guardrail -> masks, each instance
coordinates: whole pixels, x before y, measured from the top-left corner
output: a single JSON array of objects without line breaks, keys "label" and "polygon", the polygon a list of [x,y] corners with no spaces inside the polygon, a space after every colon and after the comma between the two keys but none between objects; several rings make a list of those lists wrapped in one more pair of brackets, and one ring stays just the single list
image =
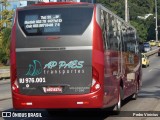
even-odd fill
[{"label": "guardrail", "polygon": [[145,53],[147,55],[145,56],[150,56],[156,53],[157,53],[160,48],[157,48],[149,52]]}]

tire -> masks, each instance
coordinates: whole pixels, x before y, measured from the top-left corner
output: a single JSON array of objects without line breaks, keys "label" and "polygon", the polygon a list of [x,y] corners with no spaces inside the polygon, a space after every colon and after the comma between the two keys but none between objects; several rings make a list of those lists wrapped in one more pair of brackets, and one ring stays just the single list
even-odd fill
[{"label": "tire", "polygon": [[143,66],[145,66],[145,68],[147,68],[147,64]]},{"label": "tire", "polygon": [[134,94],[132,95],[132,99],[135,100],[138,98],[138,90],[139,92],[138,88],[139,86],[137,81],[136,83],[136,90]]},{"label": "tire", "polygon": [[118,114],[119,114],[121,110],[122,100],[122,96],[123,92],[122,87],[119,88],[120,90],[118,97],[118,102],[114,108],[115,113]]}]

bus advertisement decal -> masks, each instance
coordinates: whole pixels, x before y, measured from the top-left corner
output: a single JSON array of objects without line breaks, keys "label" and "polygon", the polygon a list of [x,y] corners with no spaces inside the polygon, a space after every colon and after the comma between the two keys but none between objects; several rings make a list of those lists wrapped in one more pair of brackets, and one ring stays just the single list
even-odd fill
[{"label": "bus advertisement decal", "polygon": [[[92,51],[90,50],[80,50],[74,51],[71,50],[67,51],[59,51],[61,52],[53,51],[48,51],[26,52],[17,52],[17,78],[19,86],[20,91],[22,94],[29,95],[50,95],[59,93],[64,94],[78,94],[89,93],[92,81],[92,67],[91,65],[92,61],[91,56]],[[60,88],[56,88],[59,86],[63,88],[63,89]]]}]

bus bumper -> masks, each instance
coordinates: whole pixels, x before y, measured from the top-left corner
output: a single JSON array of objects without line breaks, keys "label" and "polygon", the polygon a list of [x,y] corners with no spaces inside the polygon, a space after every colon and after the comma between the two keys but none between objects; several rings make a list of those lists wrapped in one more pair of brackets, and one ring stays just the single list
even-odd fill
[{"label": "bus bumper", "polygon": [[102,108],[103,106],[103,97],[102,90],[99,90],[99,91],[92,93],[80,95],[59,95],[53,96],[31,96],[23,95],[15,93],[12,93],[13,97],[13,108],[18,109],[24,109],[31,108],[35,109],[39,108],[44,109],[59,109],[64,108],[62,109],[69,108]]}]

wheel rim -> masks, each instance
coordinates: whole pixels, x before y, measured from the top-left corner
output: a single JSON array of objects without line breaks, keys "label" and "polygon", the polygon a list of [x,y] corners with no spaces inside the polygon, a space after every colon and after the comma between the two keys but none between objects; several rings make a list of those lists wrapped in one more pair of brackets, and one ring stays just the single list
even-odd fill
[{"label": "wheel rim", "polygon": [[136,82],[136,90],[132,98],[135,99],[137,99],[138,93],[138,82]]},{"label": "wheel rim", "polygon": [[138,95],[138,82],[136,82],[136,92]]},{"label": "wheel rim", "polygon": [[117,110],[120,111],[121,107],[121,97],[119,92],[119,99],[118,97],[119,100],[117,106]]}]

